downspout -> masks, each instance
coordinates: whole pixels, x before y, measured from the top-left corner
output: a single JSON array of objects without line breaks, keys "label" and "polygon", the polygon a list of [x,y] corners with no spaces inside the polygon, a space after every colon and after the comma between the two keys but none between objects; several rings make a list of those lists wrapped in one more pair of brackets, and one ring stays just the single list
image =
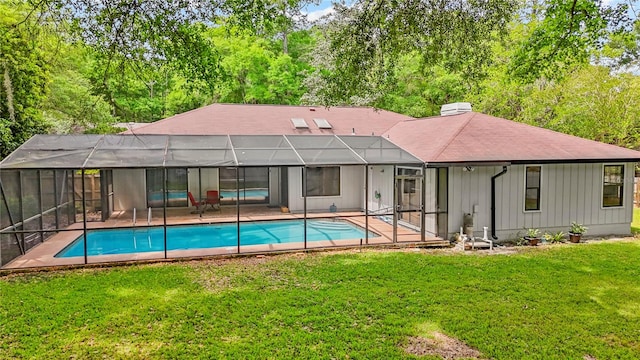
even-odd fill
[{"label": "downspout", "polygon": [[496,224],[495,217],[496,208],[495,201],[496,197],[495,190],[495,180],[499,177],[503,175],[507,172],[507,166],[503,166],[503,170],[499,173],[492,176],[491,181],[491,232],[493,240],[497,240],[498,238],[496,235],[495,222]]}]

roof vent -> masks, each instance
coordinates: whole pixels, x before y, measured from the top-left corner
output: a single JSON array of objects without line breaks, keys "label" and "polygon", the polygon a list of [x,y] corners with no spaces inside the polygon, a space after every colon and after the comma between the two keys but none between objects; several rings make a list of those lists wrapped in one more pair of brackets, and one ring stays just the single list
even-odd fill
[{"label": "roof vent", "polygon": [[441,116],[456,115],[468,112],[471,112],[472,110],[471,104],[467,102],[457,102],[459,103],[454,103],[442,105],[441,110]]},{"label": "roof vent", "polygon": [[304,118],[291,118],[291,121],[296,129],[309,129],[309,127]]},{"label": "roof vent", "polygon": [[319,129],[332,129],[332,127],[330,123],[325,119],[321,118],[314,118],[313,120]]}]

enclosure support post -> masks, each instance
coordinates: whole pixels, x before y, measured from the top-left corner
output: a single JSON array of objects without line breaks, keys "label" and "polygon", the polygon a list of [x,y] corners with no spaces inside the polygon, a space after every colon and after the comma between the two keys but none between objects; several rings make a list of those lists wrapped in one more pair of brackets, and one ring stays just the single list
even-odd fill
[{"label": "enclosure support post", "polygon": [[43,198],[42,193],[43,195],[42,182],[42,175],[41,170],[37,170],[38,178],[38,182],[39,212],[39,217],[40,231],[39,233],[41,242],[45,241],[44,240],[44,235],[43,206]]},{"label": "enclosure support post", "polygon": [[59,210],[60,212],[57,194],[58,185],[57,182],[57,170],[53,170],[53,183],[54,187],[53,192],[55,211],[55,229],[58,230],[60,226],[59,223]]},{"label": "enclosure support post", "polygon": [[303,190],[303,209],[304,213],[303,220],[304,230],[303,228],[304,240],[304,249],[307,249],[307,170],[306,166],[302,168]]},{"label": "enclosure support post", "polygon": [[6,207],[8,216],[12,226],[14,230],[14,237],[22,255],[24,255],[25,251],[20,241],[20,237],[18,235],[15,231],[17,231],[15,223],[9,207],[5,191],[4,192],[4,188],[1,178],[0,181],[0,194],[2,197],[5,207]]},{"label": "enclosure support post", "polygon": [[365,197],[364,195],[365,203],[365,244],[367,244],[368,246],[369,236],[369,205],[368,207],[369,199],[369,169],[368,165],[364,165],[365,173]]},{"label": "enclosure support post", "polygon": [[[202,204],[202,183],[201,168],[198,168],[198,187],[199,191],[198,198],[199,203]],[[204,207],[203,210],[199,212],[199,216],[201,219],[204,211]]]},{"label": "enclosure support post", "polygon": [[[240,183],[239,176],[240,167],[236,167],[236,202],[237,224],[237,253],[240,253],[241,249],[240,227],[240,213],[239,192],[240,194],[239,185],[239,181]],[[245,182],[246,184],[246,179]]]},{"label": "enclosure support post", "polygon": [[[81,171],[81,180],[82,194],[81,198],[82,202],[83,222],[83,246],[84,260],[84,264],[88,263],[87,235],[87,225],[86,212],[85,189],[85,171],[84,167]],[[75,197],[75,191],[74,193],[74,199]]]},{"label": "enclosure support post", "polygon": [[163,226],[164,256],[165,259],[167,259],[167,204],[168,184],[167,171],[166,166],[163,170]]},{"label": "enclosure support post", "polygon": [[76,206],[75,181],[75,171],[71,169],[71,173],[72,197],[72,209],[71,213],[73,214],[73,219],[68,219],[71,220],[69,223],[75,223],[77,222],[76,217]]},{"label": "enclosure support post", "polygon": [[[18,170],[19,180],[18,184],[19,192],[19,209],[20,221],[22,224],[22,230],[26,230],[25,227],[24,203],[24,199],[23,184],[23,172]],[[20,236],[21,242],[22,243],[21,247],[23,250],[23,252],[26,252],[25,241],[25,232],[22,232]]]},{"label": "enclosure support post", "polygon": [[395,164],[393,167],[393,210],[394,208],[393,215],[393,231],[392,242],[396,244],[398,235],[397,233],[398,217],[399,206],[398,201],[398,186],[397,171],[397,167]]},{"label": "enclosure support post", "polygon": [[422,179],[421,194],[422,192],[421,201],[421,210],[420,208],[421,220],[420,222],[421,226],[421,240],[423,243],[426,239],[425,232],[426,232],[425,228],[426,224],[425,214],[426,194],[426,167],[423,163],[422,170]]}]

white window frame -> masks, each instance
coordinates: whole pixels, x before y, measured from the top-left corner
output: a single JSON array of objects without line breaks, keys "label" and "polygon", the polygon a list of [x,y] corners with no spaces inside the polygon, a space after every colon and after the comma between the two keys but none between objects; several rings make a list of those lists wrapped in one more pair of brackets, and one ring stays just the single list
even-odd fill
[{"label": "white window frame", "polygon": [[[305,176],[302,177],[302,193],[301,197],[314,198],[337,198],[342,196],[342,189],[343,183],[342,174],[343,176],[342,166],[309,166],[305,172]],[[307,186],[304,181],[308,181],[308,168],[338,168],[339,187],[338,191],[340,192],[336,195],[308,195]]]},{"label": "white window frame", "polygon": [[[530,164],[524,166],[523,187],[524,188],[523,195],[523,212],[527,213],[531,213],[542,212],[542,202],[543,180],[543,166],[540,164]],[[539,209],[535,209],[529,210],[526,209],[526,204],[527,182],[527,169],[530,167],[540,167],[539,191],[538,204]]]},{"label": "white window frame", "polygon": [[[625,163],[603,163],[601,172],[600,197],[600,201],[601,209],[605,210],[610,209],[619,209],[624,208],[625,198],[625,189],[626,183],[625,179],[626,175],[626,168],[627,168]],[[604,203],[605,169],[606,166],[622,166],[622,177],[621,181],[622,187],[622,195],[621,193],[622,198],[621,205],[609,206],[605,206]]]}]

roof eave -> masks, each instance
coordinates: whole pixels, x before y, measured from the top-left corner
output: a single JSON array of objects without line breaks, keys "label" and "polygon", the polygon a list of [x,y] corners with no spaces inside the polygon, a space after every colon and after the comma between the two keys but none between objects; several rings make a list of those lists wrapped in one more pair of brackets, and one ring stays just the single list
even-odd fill
[{"label": "roof eave", "polygon": [[578,163],[610,163],[633,162],[640,162],[640,158],[594,158],[592,159],[550,159],[538,160],[534,159],[495,161],[497,160],[461,161],[429,162],[425,163],[428,168],[450,167],[479,166],[505,166],[514,165],[537,164],[555,164]]}]

